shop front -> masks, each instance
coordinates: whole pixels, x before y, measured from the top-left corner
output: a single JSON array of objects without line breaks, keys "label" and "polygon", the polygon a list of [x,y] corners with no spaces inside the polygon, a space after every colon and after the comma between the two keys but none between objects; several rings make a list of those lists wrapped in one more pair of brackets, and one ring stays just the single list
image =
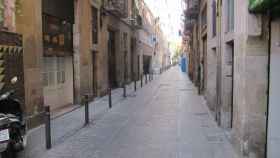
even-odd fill
[{"label": "shop front", "polygon": [[44,88],[44,103],[52,108],[50,109],[53,110],[70,105],[74,104],[74,84],[73,53],[73,39],[74,7],[74,3],[67,0],[62,0],[58,1],[52,0],[43,0],[43,46],[44,50],[43,63],[43,72],[42,72]]}]

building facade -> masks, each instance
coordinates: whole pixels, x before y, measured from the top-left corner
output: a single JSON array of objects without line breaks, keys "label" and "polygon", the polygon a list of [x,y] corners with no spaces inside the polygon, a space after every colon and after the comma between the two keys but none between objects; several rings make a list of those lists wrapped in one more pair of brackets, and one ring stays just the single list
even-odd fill
[{"label": "building facade", "polygon": [[[277,52],[277,46],[273,45],[279,40],[276,33],[279,28],[277,18],[277,8],[278,2],[272,2],[275,9],[268,8],[269,2],[263,1],[264,5],[256,1],[232,0],[221,1],[219,0],[187,0],[188,7],[185,12],[185,30],[184,35],[187,40],[187,44],[191,48],[189,56],[190,64],[190,77],[197,86],[200,93],[204,95],[207,102],[218,124],[228,132],[233,143],[242,157],[261,158],[273,151],[274,157],[280,154],[276,154],[277,138],[279,138],[275,131],[280,130],[275,127],[275,122],[279,117],[269,115],[272,94],[268,92],[273,91],[271,80],[270,76],[274,77],[279,75],[271,70],[271,59],[270,54],[271,49]],[[266,13],[271,10],[273,13],[272,22],[269,21],[269,15]],[[272,111],[277,111],[276,107],[272,105],[275,109]],[[274,92],[274,100],[276,96],[275,90]],[[260,8],[265,11],[259,12]],[[268,132],[271,127],[272,133]],[[266,144],[270,144],[269,148]],[[279,63],[275,61],[275,64]]]},{"label": "building facade", "polygon": [[[19,86],[21,90],[18,97],[23,100],[23,107],[28,125],[28,139],[27,156],[34,157],[45,148],[44,128],[42,127],[45,106],[50,106],[51,111],[56,111],[66,107],[70,107],[76,104],[80,104],[83,99],[84,95],[89,95],[91,99],[98,96],[105,96],[108,92],[108,88],[118,88],[136,79],[140,79],[140,76],[144,73],[144,69],[147,69],[146,73],[150,73],[152,69],[152,64],[155,58],[156,45],[155,18],[144,1],[139,0],[36,0],[0,0],[0,56],[6,49],[19,50],[19,60],[12,61],[18,63],[18,69],[14,72],[19,72],[20,82]],[[10,86],[3,86],[13,76],[0,73],[0,83],[1,93]],[[14,44],[8,41],[13,38]],[[3,65],[0,65],[1,71]]]}]

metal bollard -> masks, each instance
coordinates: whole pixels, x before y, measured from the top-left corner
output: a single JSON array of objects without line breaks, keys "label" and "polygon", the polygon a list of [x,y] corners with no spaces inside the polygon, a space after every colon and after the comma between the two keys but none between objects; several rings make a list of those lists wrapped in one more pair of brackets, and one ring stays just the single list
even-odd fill
[{"label": "metal bollard", "polygon": [[134,91],[137,91],[137,84],[136,77],[134,77]]},{"label": "metal bollard", "polygon": [[147,74],[145,74],[145,83],[146,85],[148,81]]},{"label": "metal bollard", "polygon": [[88,125],[89,123],[89,96],[87,95],[84,96],[85,102],[85,125]]},{"label": "metal bollard", "polygon": [[46,143],[46,147],[47,149],[51,149],[52,146],[51,141],[51,123],[50,110],[50,106],[45,106],[45,129]]},{"label": "metal bollard", "polygon": [[123,97],[126,98],[127,97],[126,92],[126,85],[127,84],[123,83]]},{"label": "metal bollard", "polygon": [[108,90],[109,103],[109,107],[111,110],[112,106],[112,100],[111,91],[111,87],[109,87]]},{"label": "metal bollard", "polygon": [[141,75],[141,89],[143,86],[143,75]]}]

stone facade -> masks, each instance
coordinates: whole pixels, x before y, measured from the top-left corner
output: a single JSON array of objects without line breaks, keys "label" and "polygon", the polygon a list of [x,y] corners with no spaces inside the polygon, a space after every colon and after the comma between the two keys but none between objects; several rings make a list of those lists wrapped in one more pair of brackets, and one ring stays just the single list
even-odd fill
[{"label": "stone facade", "polygon": [[[157,35],[156,30],[160,30],[160,26],[156,26],[156,19],[143,1],[129,0],[115,1],[117,0],[72,0],[73,6],[69,13],[73,14],[72,32],[73,42],[73,50],[71,55],[66,57],[70,62],[66,64],[68,70],[73,70],[70,74],[71,82],[68,86],[72,87],[70,91],[66,90],[61,93],[72,93],[72,104],[80,104],[85,94],[88,94],[93,97],[106,95],[109,85],[109,75],[110,69],[109,56],[110,52],[109,48],[111,37],[110,32],[114,32],[115,70],[116,86],[121,87],[124,83],[128,83],[136,79],[138,73],[138,79],[143,72],[143,55],[151,56],[152,61],[158,57],[160,66],[166,65],[165,61],[162,54],[167,53],[168,43],[166,42],[159,42],[160,48],[164,48],[166,52],[158,50],[159,55],[154,58],[155,47],[154,38]],[[44,43],[46,39],[44,28],[44,24],[45,4],[51,1],[41,0],[3,0],[4,4],[4,10],[0,12],[3,16],[1,23],[0,29],[7,31],[15,32],[22,35],[24,56],[23,57],[24,62],[25,108],[29,128],[28,137],[30,144],[43,143],[32,140],[33,136],[43,139],[44,133],[42,129],[44,107],[46,103],[45,78],[44,74],[46,67],[44,62],[46,57]],[[39,146],[35,149],[30,145],[26,152],[36,156],[36,151],[42,150]],[[60,11],[54,8],[48,8],[53,10],[54,14],[58,14],[58,19],[62,20],[62,24],[66,24],[67,20],[60,17]],[[160,41],[165,38],[161,30]],[[52,1],[52,3],[59,3],[61,6],[61,1]],[[50,105],[54,109],[61,106]],[[93,12],[95,8],[98,12]]]},{"label": "stone facade", "polygon": [[[199,11],[197,21],[193,24],[191,28],[186,27],[187,36],[191,37],[188,43],[192,49],[190,53],[190,62],[192,70],[191,76],[194,82],[197,83],[197,78],[201,78],[197,85],[200,90],[203,90],[201,86],[203,83],[205,87],[203,93],[209,106],[219,125],[227,131],[229,131],[233,142],[242,157],[259,158],[264,157],[265,152],[266,134],[266,121],[268,80],[267,76],[268,56],[268,24],[267,17],[263,15],[249,13],[248,8],[249,1],[237,0],[232,3],[229,1],[211,0],[201,1],[197,9]],[[202,13],[206,4],[207,20],[207,51],[205,56],[203,52],[203,40],[202,35],[204,31],[199,28],[203,28],[202,20],[206,14]],[[205,64],[205,73],[203,73],[203,64]],[[201,66],[200,70],[195,67]],[[187,19],[190,11],[186,15]]]}]

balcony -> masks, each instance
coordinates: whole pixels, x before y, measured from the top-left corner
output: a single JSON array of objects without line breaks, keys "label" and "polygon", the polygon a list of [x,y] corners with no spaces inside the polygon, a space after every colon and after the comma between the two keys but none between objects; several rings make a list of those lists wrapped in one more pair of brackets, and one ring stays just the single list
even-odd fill
[{"label": "balcony", "polygon": [[188,0],[187,3],[188,9],[193,8],[198,8],[199,4],[199,0]]},{"label": "balcony", "polygon": [[126,18],[128,17],[128,13],[127,0],[107,0],[104,5],[104,8],[109,12],[110,12],[115,15],[121,18]]},{"label": "balcony", "polygon": [[191,31],[194,25],[195,23],[196,25],[197,20],[188,18],[186,18],[185,21],[185,31],[191,30],[189,31]]},{"label": "balcony", "polygon": [[136,29],[141,29],[143,25],[142,18],[140,15],[136,15],[135,20],[132,22],[134,22],[133,25]]},{"label": "balcony", "polygon": [[188,8],[185,10],[185,16],[189,18],[197,18],[199,13],[199,1],[197,0],[189,0],[187,3]]}]

